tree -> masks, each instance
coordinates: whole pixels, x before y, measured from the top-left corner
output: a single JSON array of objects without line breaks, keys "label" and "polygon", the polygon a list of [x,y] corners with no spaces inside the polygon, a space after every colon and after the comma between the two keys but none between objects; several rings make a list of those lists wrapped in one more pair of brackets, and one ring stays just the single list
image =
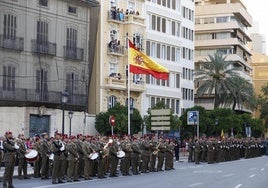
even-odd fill
[{"label": "tree", "polygon": [[233,85],[228,78],[237,77],[238,77],[238,75],[236,71],[237,69],[232,66],[233,62],[227,61],[226,60],[226,56],[224,56],[220,53],[215,53],[214,56],[210,55],[209,54],[209,59],[206,59],[206,62],[201,62],[201,69],[197,70],[194,72],[196,85],[200,85],[197,90],[197,96],[199,97],[207,95],[210,97],[214,95],[214,108],[215,108],[219,107],[222,102],[223,102],[221,96],[228,96],[231,92],[230,87],[231,89]]},{"label": "tree", "polygon": [[264,122],[266,128],[268,128],[268,83],[265,84],[267,85],[262,86],[261,91],[262,92],[258,97],[258,105],[260,113],[260,120],[261,118]]},{"label": "tree", "polygon": [[[111,115],[115,116],[115,120],[114,133],[120,135],[122,135],[127,134],[128,130],[128,121],[127,110],[128,110],[127,106],[124,106],[118,103],[112,108],[111,108],[106,112],[102,112],[96,116],[95,127],[100,134],[105,135],[110,135],[111,133],[111,128],[109,123],[109,119],[110,115]],[[142,118],[138,110],[134,108],[133,113],[130,118],[131,132],[131,134],[135,134],[139,131],[141,130],[141,126],[143,122]]]},{"label": "tree", "polygon": [[230,93],[227,94],[230,94],[226,96],[224,100],[224,104],[223,105],[227,106],[232,105],[232,108],[234,111],[237,106],[240,111],[244,106],[245,109],[245,107],[251,110],[254,110],[252,109],[256,108],[256,103],[255,92],[253,87],[252,84],[243,78],[241,77],[230,77],[232,78],[227,78],[231,84],[231,87],[229,87]]}]

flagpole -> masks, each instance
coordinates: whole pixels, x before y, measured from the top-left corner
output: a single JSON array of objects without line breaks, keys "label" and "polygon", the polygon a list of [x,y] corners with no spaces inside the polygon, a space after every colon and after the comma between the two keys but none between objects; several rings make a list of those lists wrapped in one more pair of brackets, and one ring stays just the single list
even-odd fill
[{"label": "flagpole", "polygon": [[127,109],[128,113],[128,135],[130,135],[131,134],[130,129],[130,71],[129,56],[130,58],[129,53],[129,44],[128,33],[126,37],[127,41],[127,43],[128,49],[127,47],[128,51],[128,59],[127,63],[128,62],[127,77],[127,89],[128,105],[128,111]]}]

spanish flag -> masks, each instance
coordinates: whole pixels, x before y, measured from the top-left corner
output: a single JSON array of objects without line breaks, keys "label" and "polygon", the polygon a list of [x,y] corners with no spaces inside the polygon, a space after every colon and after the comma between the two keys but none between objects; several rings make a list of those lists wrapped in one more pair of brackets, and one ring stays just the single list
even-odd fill
[{"label": "spanish flag", "polygon": [[137,74],[149,74],[158,79],[168,80],[169,76],[169,70],[156,62],[153,60],[148,56],[135,47],[135,46],[129,39],[129,62],[130,72]]}]

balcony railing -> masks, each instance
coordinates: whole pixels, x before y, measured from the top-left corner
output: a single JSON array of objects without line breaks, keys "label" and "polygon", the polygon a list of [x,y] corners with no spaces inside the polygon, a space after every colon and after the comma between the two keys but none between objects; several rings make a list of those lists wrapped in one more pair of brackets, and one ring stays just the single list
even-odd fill
[{"label": "balcony railing", "polygon": [[108,49],[107,47],[108,51],[108,54],[119,55],[119,56],[123,56],[125,51],[125,47],[120,45],[114,45],[108,44]]},{"label": "balcony railing", "polygon": [[3,35],[0,35],[0,47],[3,48],[16,50],[21,51],[25,50],[24,49],[24,38],[20,37],[8,38]]},{"label": "balcony railing", "polygon": [[67,58],[71,59],[80,60],[82,61],[84,58],[84,49],[75,47],[64,46],[64,57]]},{"label": "balcony railing", "polygon": [[46,42],[39,42],[36,40],[32,40],[32,52],[37,53],[49,55],[55,56],[56,54],[56,43]]},{"label": "balcony railing", "polygon": [[[61,102],[61,92],[55,91],[51,91],[43,92],[43,94],[36,92],[36,90],[32,89],[17,89],[8,91],[2,89],[4,88],[0,87],[0,101],[2,102],[7,101],[12,102],[21,102],[25,103],[30,102],[38,102],[56,104],[60,104]],[[67,105],[71,105],[84,106],[86,105],[86,95],[84,94],[73,94],[71,100],[68,100]]]}]

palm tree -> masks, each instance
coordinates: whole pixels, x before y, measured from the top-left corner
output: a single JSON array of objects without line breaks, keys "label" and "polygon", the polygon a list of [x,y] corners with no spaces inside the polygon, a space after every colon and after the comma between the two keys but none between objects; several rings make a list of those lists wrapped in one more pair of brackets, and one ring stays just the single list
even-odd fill
[{"label": "palm tree", "polygon": [[208,95],[209,97],[214,96],[214,108],[215,108],[219,107],[221,103],[224,103],[223,98],[224,100],[224,96],[228,96],[231,93],[230,88],[232,88],[233,84],[229,78],[233,78],[238,77],[237,70],[237,69],[232,66],[233,62],[227,61],[225,60],[227,56],[224,56],[220,53],[215,53],[214,56],[210,55],[209,54],[209,59],[206,59],[206,62],[201,62],[201,69],[197,70],[194,72],[195,78],[195,82],[197,86],[200,85],[197,89],[197,96],[199,97],[203,96]]},{"label": "palm tree", "polygon": [[225,104],[226,105],[231,105],[232,103],[232,108],[234,111],[237,106],[239,110],[245,107],[251,110],[253,110],[256,106],[256,99],[254,89],[252,84],[245,79],[241,77],[234,77],[230,78],[226,78],[230,80],[229,82],[233,85],[229,88],[230,92],[228,97],[226,97]]}]

